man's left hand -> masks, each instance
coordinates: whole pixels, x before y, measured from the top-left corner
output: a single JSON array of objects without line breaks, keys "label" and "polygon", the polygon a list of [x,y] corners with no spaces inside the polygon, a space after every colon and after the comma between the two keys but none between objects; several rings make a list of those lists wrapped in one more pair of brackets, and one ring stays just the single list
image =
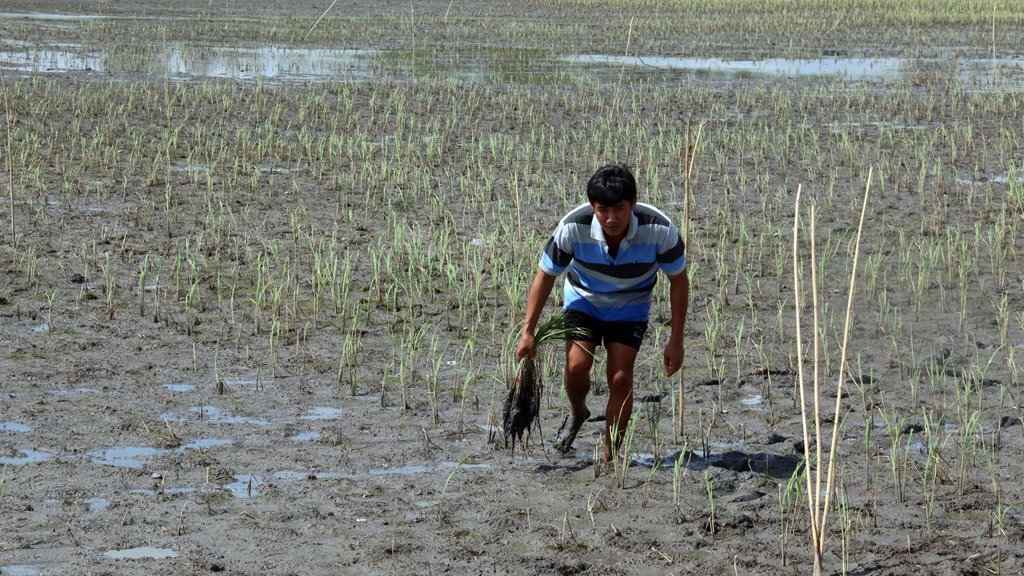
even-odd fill
[{"label": "man's left hand", "polygon": [[671,376],[681,369],[683,363],[685,354],[682,342],[676,343],[670,341],[664,350],[664,363],[667,375]]}]

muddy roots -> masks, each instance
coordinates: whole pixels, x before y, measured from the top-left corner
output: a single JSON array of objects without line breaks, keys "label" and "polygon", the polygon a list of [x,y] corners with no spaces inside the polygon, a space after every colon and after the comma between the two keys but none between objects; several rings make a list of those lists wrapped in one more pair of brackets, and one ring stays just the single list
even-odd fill
[{"label": "muddy roots", "polygon": [[541,385],[537,376],[535,360],[525,357],[519,364],[515,379],[509,387],[508,394],[503,406],[503,426],[506,446],[514,451],[516,441],[524,442],[524,434],[527,440],[535,423],[539,429],[539,421],[537,417],[539,413],[541,394]]}]

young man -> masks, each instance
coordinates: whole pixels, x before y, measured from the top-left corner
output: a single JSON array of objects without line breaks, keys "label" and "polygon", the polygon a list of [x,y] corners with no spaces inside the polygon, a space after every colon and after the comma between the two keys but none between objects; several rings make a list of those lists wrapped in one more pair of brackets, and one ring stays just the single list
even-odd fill
[{"label": "young man", "polygon": [[671,333],[664,351],[664,365],[669,376],[680,370],[684,356],[683,336],[689,293],[684,246],[678,230],[667,216],[652,206],[637,202],[636,182],[629,169],[621,165],[610,165],[597,170],[587,185],[588,202],[573,210],[562,219],[546,246],[528,296],[526,315],[515,358],[536,355],[534,332],[557,275],[568,270],[564,291],[564,307],[572,325],[580,330],[580,335],[567,342],[564,382],[571,409],[556,438],[554,448],[568,453],[582,425],[591,416],[586,404],[595,349],[601,343],[606,348],[609,395],[607,404],[604,455],[606,461],[620,445],[632,413],[634,364],[647,326],[653,291],[659,268],[670,280]]}]

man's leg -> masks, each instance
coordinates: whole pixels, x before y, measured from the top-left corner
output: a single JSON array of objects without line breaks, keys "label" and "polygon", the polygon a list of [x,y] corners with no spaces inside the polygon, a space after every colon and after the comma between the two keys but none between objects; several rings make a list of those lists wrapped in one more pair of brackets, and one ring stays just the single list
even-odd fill
[{"label": "man's leg", "polygon": [[567,397],[570,403],[570,412],[559,431],[554,446],[558,450],[564,452],[569,451],[582,425],[589,418],[590,413],[586,406],[586,399],[590,389],[590,373],[593,362],[597,343],[571,340],[566,342],[566,365],[564,375],[564,382]]},{"label": "man's leg", "polygon": [[[633,407],[633,375],[638,349],[620,342],[607,342],[607,373],[609,392],[606,416],[605,461],[611,460],[613,449],[617,450],[621,447],[625,432],[630,420]],[[611,442],[614,436],[614,446]]]}]

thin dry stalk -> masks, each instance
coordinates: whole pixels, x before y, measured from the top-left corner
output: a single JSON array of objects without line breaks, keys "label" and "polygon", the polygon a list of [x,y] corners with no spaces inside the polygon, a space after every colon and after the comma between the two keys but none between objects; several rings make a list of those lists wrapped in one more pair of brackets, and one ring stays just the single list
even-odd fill
[{"label": "thin dry stalk", "polygon": [[[810,463],[810,438],[806,408],[803,362],[803,346],[801,322],[801,294],[798,251],[800,202],[802,190],[802,185],[798,187],[795,205],[795,210],[793,234],[794,292],[796,324],[796,336],[798,371],[798,385],[800,400],[803,437],[804,459],[806,463]],[[815,556],[816,574],[819,566],[818,552],[816,548],[818,529],[816,507],[816,500],[813,493],[812,478],[809,469],[806,475],[808,502],[810,516],[812,541],[815,545]]]},{"label": "thin dry stalk", "polygon": [[320,22],[334,6],[337,2],[337,0],[333,0],[326,10],[320,15],[311,27],[305,36],[303,40],[307,39],[312,32]]},{"label": "thin dry stalk", "polygon": [[[814,494],[816,505],[816,512],[820,510],[821,484],[820,464],[822,460],[821,429],[820,408],[819,402],[820,398],[820,350],[820,337],[819,302],[815,235],[816,237],[816,205],[812,203],[810,214],[811,254],[810,252],[811,263],[813,326],[813,388],[815,444],[815,489]],[[815,551],[816,563],[820,563],[821,548],[815,544]],[[823,533],[823,524],[818,523],[817,537]],[[820,570],[816,569],[815,574],[819,574]]]},{"label": "thin dry stalk", "polygon": [[838,430],[841,422],[840,413],[842,392],[852,316],[852,306],[862,233],[873,170],[869,169],[868,177],[856,239],[845,320],[832,433],[825,479],[824,503],[822,500],[822,448],[821,437],[819,371],[820,365],[819,351],[820,329],[815,234],[816,211],[813,205],[810,214],[812,289],[814,324],[814,413],[816,448],[813,481],[811,475],[810,438],[806,405],[803,362],[803,349],[801,329],[801,297],[798,248],[801,187],[798,187],[795,212],[793,240],[794,280],[799,394],[801,403],[801,420],[803,431],[805,461],[808,465],[806,477],[810,515],[810,529],[814,560],[813,573],[818,576],[823,572],[821,564],[824,545],[824,527],[827,521],[831,493],[834,482]]},{"label": "thin dry stalk", "polygon": [[[683,243],[687,261],[693,259],[689,242],[691,194],[691,177],[696,155],[695,153],[700,141],[704,126],[703,122],[699,124],[696,136],[691,147],[691,125],[688,120],[687,124],[684,163],[685,170],[684,183]],[[685,437],[685,393],[683,371],[683,366],[681,365],[678,374],[678,395],[679,399],[678,406],[678,436]]]},{"label": "thin dry stalk", "polygon": [[824,507],[822,513],[822,526],[827,519],[834,476],[834,465],[838,442],[837,438],[840,419],[839,414],[844,380],[843,375],[846,368],[846,364],[849,334],[850,330],[856,273],[859,259],[859,254],[863,225],[866,213],[873,171],[870,167],[866,186],[856,240],[847,306],[844,323],[844,332],[839,369],[834,418],[827,475],[827,483]]},{"label": "thin dry stalk", "polygon": [[619,94],[628,58],[631,41],[633,25],[635,17],[631,17],[627,36],[627,40],[625,52],[623,59],[619,77],[614,96],[611,108],[609,110],[609,124],[610,124],[615,111],[618,105]]},{"label": "thin dry stalk", "polygon": [[3,98],[6,118],[7,136],[6,148],[8,165],[9,187],[9,200],[10,220],[11,242],[13,246],[16,242],[15,208],[14,191],[13,164],[12,131],[11,124],[11,114],[8,100],[6,82],[2,69],[0,69],[0,87],[3,91]]}]

